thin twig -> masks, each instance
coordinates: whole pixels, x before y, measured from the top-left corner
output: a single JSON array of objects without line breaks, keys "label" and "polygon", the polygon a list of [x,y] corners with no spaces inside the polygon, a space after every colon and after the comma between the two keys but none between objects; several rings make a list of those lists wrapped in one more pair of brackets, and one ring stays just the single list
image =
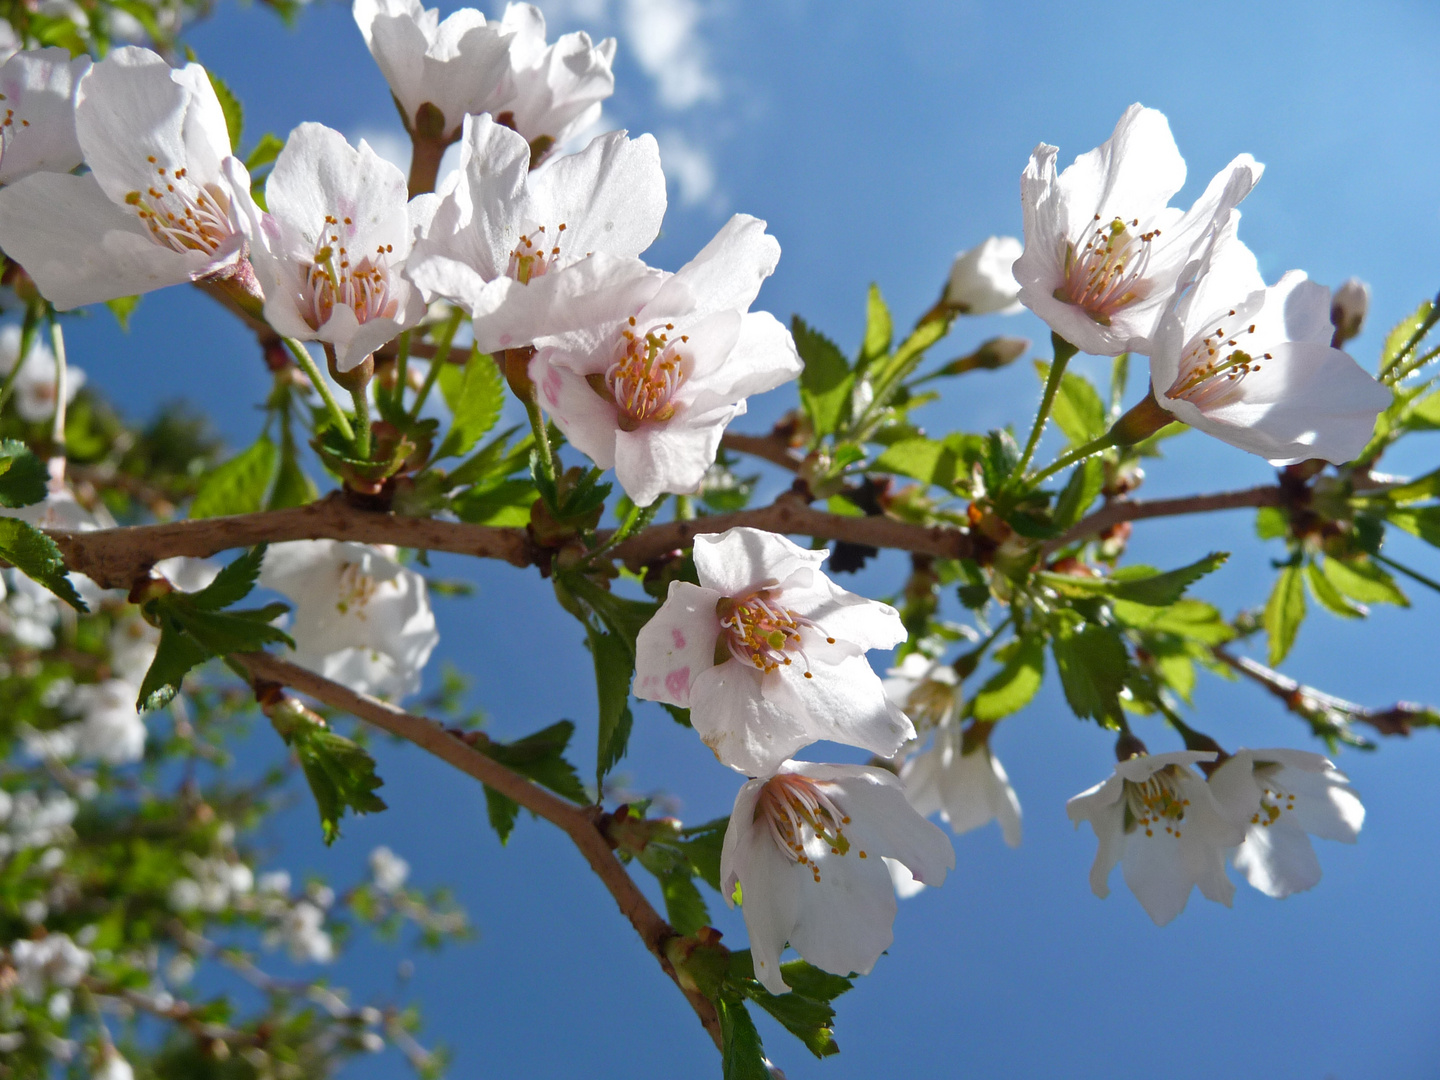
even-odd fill
[{"label": "thin twig", "polygon": [[1115,500],[1084,518],[1059,538],[1048,542],[1040,549],[1043,557],[1077,541],[1104,531],[1123,522],[1152,518],[1248,507],[1279,506],[1282,500],[1282,488],[1276,484],[1240,490],[1168,499],[1144,500]]},{"label": "thin twig", "polygon": [[788,439],[774,433],[761,436],[731,432],[727,431],[722,435],[721,444],[726,449],[760,458],[791,472],[797,472],[803,460],[796,456]]},{"label": "thin twig", "polygon": [[718,1048],[723,1044],[718,1017],[712,1003],[699,992],[684,988],[666,955],[665,945],[678,934],[650,904],[611,849],[590,811],[566,802],[470,746],[430,719],[411,714],[377,699],[356,692],[298,666],[261,652],[234,656],[254,678],[288,686],[414,744],[502,794],[563,830],[577,847],[668,976],[675,980]]}]

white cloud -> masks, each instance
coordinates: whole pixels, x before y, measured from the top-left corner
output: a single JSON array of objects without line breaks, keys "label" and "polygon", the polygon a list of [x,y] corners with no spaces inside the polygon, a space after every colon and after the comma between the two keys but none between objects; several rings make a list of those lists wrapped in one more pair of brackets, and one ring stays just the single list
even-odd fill
[{"label": "white cloud", "polygon": [[681,204],[688,207],[707,205],[714,209],[723,208],[723,197],[716,190],[716,179],[714,166],[707,150],[693,142],[681,132],[670,130],[658,135],[662,164],[668,180],[674,184]]},{"label": "white cloud", "polygon": [[714,101],[720,96],[720,86],[710,69],[708,53],[695,32],[704,12],[697,0],[624,0],[625,42],[633,52],[641,68],[656,81],[657,96],[661,104],[673,109],[685,109],[703,101]]}]

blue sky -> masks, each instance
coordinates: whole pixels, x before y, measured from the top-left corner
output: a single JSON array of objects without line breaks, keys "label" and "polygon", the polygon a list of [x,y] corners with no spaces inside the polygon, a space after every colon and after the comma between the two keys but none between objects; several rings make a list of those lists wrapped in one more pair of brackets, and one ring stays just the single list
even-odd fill
[{"label": "blue sky", "polygon": [[[1374,286],[1372,322],[1352,350],[1371,369],[1383,330],[1440,286],[1440,151],[1432,133],[1440,8],[1420,2],[1007,3],[780,0],[571,0],[546,9],[560,29],[584,26],[621,39],[610,124],[659,134],[672,181],[670,213],[650,261],[675,270],[736,210],[767,218],[785,253],[759,304],[784,318],[797,311],[849,346],[859,336],[865,287],[878,280],[903,325],[933,302],[953,254],[993,233],[1019,233],[1018,175],[1036,142],[1059,144],[1064,163],[1100,142],[1132,100],[1165,110],[1191,170],[1185,198],[1242,150],[1268,165],[1241,228],[1269,280],[1296,266],[1331,285],[1355,273]],[[1011,852],[993,827],[957,839],[957,868],[947,885],[902,905],[894,948],[840,1005],[840,1056],[822,1063],[762,1020],[771,1054],[793,1080],[905,1074],[1092,1078],[1160,1072],[1177,1080],[1218,1076],[1433,1078],[1440,1056],[1440,948],[1428,903],[1440,888],[1440,804],[1433,796],[1440,742],[1432,733],[1341,758],[1370,811],[1359,845],[1318,844],[1326,878],[1315,891],[1276,903],[1241,885],[1232,911],[1197,898],[1174,924],[1157,930],[1121,884],[1103,903],[1087,889],[1095,839],[1067,823],[1063,801],[1109,773],[1110,738],[1071,717],[1050,683],[1030,707],[1001,726],[994,739],[1025,809],[1025,844]],[[688,1010],[557,832],[524,820],[504,850],[487,828],[479,786],[405,746],[378,746],[390,812],[348,824],[343,842],[323,850],[308,805],[295,809],[273,836],[283,863],[351,879],[374,843],[387,843],[412,862],[417,884],[454,883],[480,930],[477,942],[419,962],[410,988],[457,1057],[453,1076],[669,1077],[718,1074],[718,1063]],[[248,139],[313,119],[382,144],[401,132],[386,90],[343,3],[307,9],[292,32],[261,11],[227,4],[189,39],[246,103]],[[504,738],[571,716],[585,729],[595,709],[581,633],[532,573],[437,558],[438,573],[476,581],[474,599],[439,601],[443,658],[476,675],[475,699]],[[145,299],[125,339],[102,314],[71,334],[72,358],[131,413],[149,412],[157,383],[209,411],[236,447],[254,438],[261,418],[234,403],[261,400],[267,378],[251,343],[200,295],[175,290]],[[1440,598],[1413,588],[1411,611],[1380,610],[1364,624],[1311,616],[1286,671],[1367,704],[1440,699],[1430,635]],[[1177,566],[1217,547],[1236,554],[1199,592],[1233,607],[1263,604],[1278,548],[1256,541],[1247,511],[1137,528],[1136,559]],[[668,790],[694,823],[727,813],[739,780],[657,709],[641,706],[626,772],[638,791]],[[1303,726],[1251,687],[1203,680],[1193,721],[1225,744],[1308,746]],[[970,378],[922,416],[933,431],[1027,423],[1039,389],[1026,363]],[[1147,494],[1179,494],[1265,482],[1265,463],[1192,433],[1148,470]],[[362,946],[334,974],[363,993],[394,988],[394,954]],[[1029,314],[973,320],[955,329],[942,358],[1000,332],[1047,338]],[[759,431],[794,401],[788,388],[755,402],[737,429]],[[899,559],[867,569],[855,587],[880,597],[900,582]],[[1424,436],[1390,467],[1411,472],[1434,466],[1435,436]],[[1434,550],[1400,539],[1393,554],[1435,572]],[[402,1076],[400,1060],[390,1055],[357,1066],[358,1077]],[[740,918],[719,909],[727,941],[744,942]],[[1161,730],[1143,729],[1153,751],[1176,746]],[[594,743],[582,734],[576,760],[590,761]]]}]

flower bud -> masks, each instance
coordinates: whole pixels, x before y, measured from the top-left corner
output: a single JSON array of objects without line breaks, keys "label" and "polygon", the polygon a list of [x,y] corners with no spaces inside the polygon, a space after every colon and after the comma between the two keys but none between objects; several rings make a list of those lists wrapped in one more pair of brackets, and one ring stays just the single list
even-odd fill
[{"label": "flower bud", "polygon": [[1028,339],[1007,336],[994,338],[985,341],[971,354],[955,359],[936,371],[934,376],[949,375],[958,375],[975,370],[994,370],[1007,366],[1022,356],[1029,350],[1031,343]]},{"label": "flower bud", "polygon": [[1370,287],[1359,278],[1351,277],[1339,286],[1332,295],[1331,321],[1335,328],[1332,345],[1337,348],[1361,333],[1370,302]]},{"label": "flower bud", "polygon": [[978,315],[996,312],[1012,313],[1021,309],[1017,300],[1019,285],[1012,272],[1013,265],[1023,251],[1023,244],[1016,238],[992,236],[977,246],[956,256],[940,305],[956,314]]}]

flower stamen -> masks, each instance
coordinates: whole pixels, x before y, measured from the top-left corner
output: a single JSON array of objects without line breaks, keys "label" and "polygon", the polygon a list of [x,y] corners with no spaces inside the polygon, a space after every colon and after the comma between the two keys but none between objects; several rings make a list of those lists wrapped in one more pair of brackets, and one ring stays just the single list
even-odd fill
[{"label": "flower stamen", "polygon": [[364,572],[360,563],[345,561],[340,564],[339,586],[335,605],[338,612],[342,615],[354,614],[357,619],[364,620],[367,616],[366,609],[378,590],[378,584],[374,578]]},{"label": "flower stamen", "polygon": [[1158,228],[1138,234],[1139,219],[1123,220],[1117,217],[1106,225],[1097,213],[1091,228],[1078,252],[1074,242],[1065,240],[1062,253],[1065,282],[1053,292],[1055,298],[1083,309],[1098,325],[1109,326],[1113,316],[1126,307],[1149,295],[1151,285],[1145,278],[1152,251],[1151,243],[1162,234]]},{"label": "flower stamen", "polygon": [[561,241],[567,226],[561,222],[556,231],[555,243],[546,251],[546,226],[540,226],[531,233],[520,235],[516,248],[511,252],[507,275],[525,285],[535,278],[543,276],[556,268],[561,256]]},{"label": "flower stamen", "polygon": [[[1176,379],[1164,394],[1172,400],[1182,398],[1202,409],[1214,408],[1230,397],[1246,376],[1261,369],[1261,361],[1274,358],[1267,352],[1258,357],[1238,347],[1242,339],[1255,333],[1256,326],[1226,328],[1223,318],[1213,332],[1191,340],[1182,354]],[[1237,313],[1232,308],[1225,318],[1234,318]]]},{"label": "flower stamen", "polygon": [[766,825],[776,846],[790,862],[809,866],[815,882],[822,880],[819,865],[805,850],[811,841],[820,841],[831,855],[845,856],[852,846],[843,829],[852,819],[844,815],[816,781],[798,774],[781,774],[773,777],[763,785],[756,803],[753,820]]},{"label": "flower stamen", "polygon": [[676,411],[675,396],[688,377],[692,358],[679,350],[690,341],[688,335],[681,335],[673,342],[670,337],[674,323],[658,325],[642,335],[635,331],[636,319],[631,317],[628,325],[622,332],[623,346],[620,355],[601,376],[589,376],[592,388],[615,404],[618,412],[617,423],[622,431],[634,431],[646,423],[662,423],[671,419]]},{"label": "flower stamen", "polygon": [[337,305],[349,307],[361,325],[375,318],[393,318],[398,308],[398,301],[392,294],[388,257],[393,253],[393,245],[379,245],[373,254],[366,254],[352,264],[351,254],[342,240],[353,239],[356,232],[352,218],[326,215],[325,224],[317,240],[312,262],[305,267],[305,278],[301,300],[301,310],[308,324],[316,330],[327,323]]},{"label": "flower stamen", "polygon": [[1181,825],[1191,800],[1181,797],[1178,787],[1179,775],[1174,766],[1165,766],[1142,782],[1124,781],[1125,815],[1125,829],[1127,833],[1143,827],[1146,836],[1154,836],[1154,827],[1163,827],[1165,832],[1179,839],[1181,835]]},{"label": "flower stamen", "polygon": [[[822,632],[815,622],[775,603],[780,591],[776,587],[762,587],[742,597],[722,597],[716,606],[723,634],[716,652],[728,651],[729,656],[764,673],[769,673],[792,663],[791,653],[799,655],[806,664],[805,678],[812,677],[802,643],[801,630],[807,628]],[[835,639],[827,636],[827,643],[833,644]]]},{"label": "flower stamen", "polygon": [[182,167],[172,172],[157,164],[157,158],[152,155],[147,160],[154,168],[156,179],[145,191],[130,191],[125,197],[125,203],[134,208],[155,242],[179,253],[198,251],[213,254],[233,236],[235,231],[229,218],[230,204],[228,195],[216,184],[199,185],[189,179],[187,169]]}]

